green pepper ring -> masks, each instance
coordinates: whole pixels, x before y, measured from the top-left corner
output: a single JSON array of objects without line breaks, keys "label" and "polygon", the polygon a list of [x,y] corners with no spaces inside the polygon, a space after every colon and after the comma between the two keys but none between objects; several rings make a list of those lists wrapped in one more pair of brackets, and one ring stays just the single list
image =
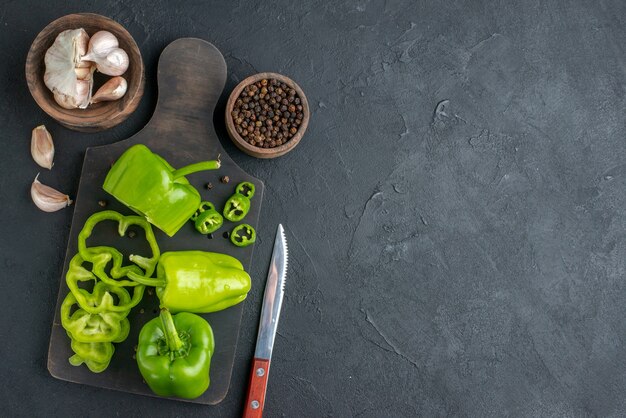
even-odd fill
[{"label": "green pepper ring", "polygon": [[[149,244],[153,256],[148,258],[137,255],[130,255],[129,260],[140,267],[145,271],[146,276],[150,276],[156,268],[160,255],[160,251],[150,223],[143,217],[134,215],[126,216],[112,210],[108,210],[95,213],[88,218],[78,236],[78,252],[85,261],[94,263],[93,270],[96,275],[104,281],[109,278],[104,269],[106,265],[101,261],[98,263],[92,251],[86,245],[86,241],[90,236],[95,226],[99,223],[106,220],[118,221],[118,232],[120,236],[124,236],[127,230],[130,225],[139,225],[145,232],[145,237]],[[122,267],[124,273],[133,266]],[[112,252],[111,257],[115,260]]]},{"label": "green pepper ring", "polygon": [[215,211],[215,207],[211,202],[207,201],[202,201],[194,214],[190,219],[192,221],[196,221],[196,220],[203,212],[208,211]]},{"label": "green pepper ring", "polygon": [[[252,244],[256,241],[256,232],[252,226],[248,224],[240,224],[233,229],[230,235],[230,239],[233,244],[239,247],[244,247],[248,246]],[[243,230],[245,235],[239,234]]]},{"label": "green pepper ring", "polygon": [[221,214],[214,210],[207,210],[198,215],[196,219],[194,224],[197,231],[203,234],[207,234],[212,233],[220,229],[223,224],[223,218]]},{"label": "green pepper ring", "polygon": [[[84,261],[80,254],[77,254],[71,259],[68,271],[66,275],[66,282],[69,289],[76,299],[79,306],[84,310],[91,314],[97,314],[103,312],[129,312],[131,308],[135,307],[142,299],[145,287],[131,280],[123,280],[117,281],[109,278],[108,281],[101,280],[107,287],[107,293],[110,288],[111,293],[115,293],[118,299],[117,305],[114,303],[111,297],[104,296],[96,303],[93,299],[99,296],[95,289],[90,293],[85,289],[79,287],[78,282],[85,282],[92,281],[96,284],[98,283],[97,278],[93,273],[82,266]],[[133,286],[132,298],[128,295],[128,291],[122,286]],[[142,272],[137,265],[127,271]]]},{"label": "green pepper ring", "polygon": [[[254,196],[255,192],[255,187],[253,183],[249,182],[242,182],[237,185],[235,189],[236,193],[240,194],[250,199]],[[247,188],[247,193],[246,191]]]}]

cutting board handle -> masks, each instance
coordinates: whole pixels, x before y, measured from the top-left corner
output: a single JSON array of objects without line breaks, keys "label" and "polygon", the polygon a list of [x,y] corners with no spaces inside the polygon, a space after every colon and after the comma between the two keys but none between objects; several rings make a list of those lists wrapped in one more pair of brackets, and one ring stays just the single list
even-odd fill
[{"label": "cutting board handle", "polygon": [[[217,48],[204,40],[193,38],[182,38],[171,43],[163,51],[158,62],[158,100],[155,111],[149,123],[143,128],[151,134],[147,139],[143,136],[144,143],[158,153],[161,149],[170,148],[172,144],[164,143],[164,138],[176,138],[176,147],[195,154],[205,154],[207,146],[212,147],[208,151],[210,155],[224,153],[213,127],[213,113],[226,83],[227,69],[223,56]],[[212,136],[211,140],[207,140],[207,136]]]}]

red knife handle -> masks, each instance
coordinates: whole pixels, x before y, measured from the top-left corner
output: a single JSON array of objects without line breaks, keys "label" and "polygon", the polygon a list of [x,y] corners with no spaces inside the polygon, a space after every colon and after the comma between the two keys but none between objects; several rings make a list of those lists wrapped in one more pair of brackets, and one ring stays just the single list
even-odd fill
[{"label": "red knife handle", "polygon": [[253,361],[247,397],[243,415],[243,418],[258,418],[262,417],[266,393],[270,361],[264,359],[254,358]]}]

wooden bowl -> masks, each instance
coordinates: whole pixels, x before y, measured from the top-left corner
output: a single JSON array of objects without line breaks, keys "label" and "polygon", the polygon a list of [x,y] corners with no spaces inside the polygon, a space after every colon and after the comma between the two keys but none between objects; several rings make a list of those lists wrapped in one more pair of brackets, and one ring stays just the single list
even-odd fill
[{"label": "wooden bowl", "polygon": [[[292,150],[301,140],[307,128],[310,116],[310,112],[308,102],[304,93],[300,87],[291,79],[281,74],[268,72],[263,72],[251,76],[245,79],[237,85],[230,95],[226,106],[225,119],[227,130],[230,137],[236,146],[245,153],[254,157],[267,159],[281,156]],[[263,148],[252,145],[245,141],[242,136],[237,133],[233,119],[231,114],[234,107],[235,102],[245,87],[263,79],[275,79],[283,82],[290,87],[296,90],[297,94],[301,101],[303,117],[302,122],[294,136],[287,142],[279,146],[272,148]]]},{"label": "wooden bowl", "polygon": [[[104,130],[117,125],[123,121],[137,108],[144,91],[144,67],[141,55],[138,47],[131,35],[118,23],[106,17],[96,14],[83,13],[64,16],[52,22],[39,33],[32,44],[26,59],[26,78],[29,89],[37,104],[48,114],[64,126],[77,131],[92,132]],[[65,109],[55,102],[52,92],[44,85],[44,74],[45,70],[44,57],[47,51],[61,32],[68,29],[78,29],[83,28],[90,36],[100,30],[106,30],[112,33],[117,37],[120,47],[129,55],[129,69],[121,76],[126,79],[128,86],[126,94],[121,98],[115,101],[91,104],[85,109]],[[96,83],[94,83],[94,93],[100,85],[97,80],[111,77],[96,73]]]}]

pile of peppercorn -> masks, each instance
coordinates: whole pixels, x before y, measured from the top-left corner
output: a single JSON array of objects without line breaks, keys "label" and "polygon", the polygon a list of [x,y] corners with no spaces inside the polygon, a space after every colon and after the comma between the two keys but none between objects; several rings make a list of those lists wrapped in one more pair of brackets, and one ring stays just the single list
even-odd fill
[{"label": "pile of peppercorn", "polygon": [[302,122],[304,115],[301,100],[296,91],[285,83],[275,79],[263,79],[253,84],[246,86],[234,104],[231,114],[235,127],[236,132],[249,144],[262,148],[273,148],[286,143],[296,134]]}]

